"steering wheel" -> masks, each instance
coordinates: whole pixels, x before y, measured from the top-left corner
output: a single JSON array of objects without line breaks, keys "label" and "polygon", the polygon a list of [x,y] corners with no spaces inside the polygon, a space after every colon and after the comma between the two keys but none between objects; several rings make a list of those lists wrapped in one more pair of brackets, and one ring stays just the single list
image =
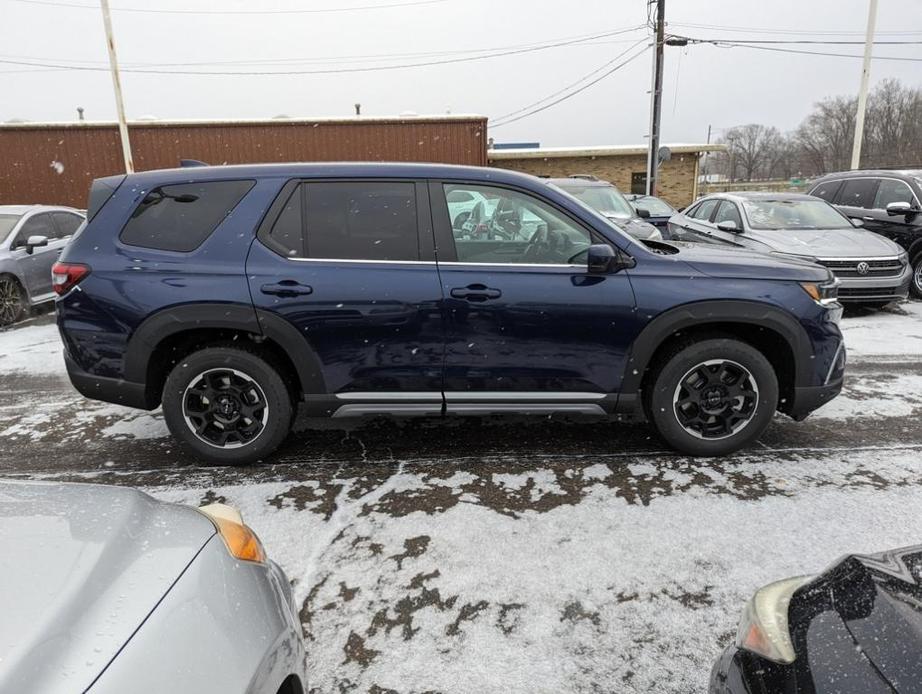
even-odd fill
[{"label": "steering wheel", "polygon": [[523,252],[523,258],[526,260],[537,260],[543,252],[548,248],[549,242],[549,232],[547,224],[541,222],[537,227]]}]

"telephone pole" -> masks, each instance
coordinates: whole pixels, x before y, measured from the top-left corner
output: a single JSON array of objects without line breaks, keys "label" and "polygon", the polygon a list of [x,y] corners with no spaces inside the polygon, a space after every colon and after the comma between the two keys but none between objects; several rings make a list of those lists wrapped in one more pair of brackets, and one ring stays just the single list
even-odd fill
[{"label": "telephone pole", "polygon": [[123,101],[116,51],[112,29],[110,11],[108,0],[101,0],[102,11],[107,43],[109,62],[116,102],[118,122],[124,162],[126,173],[134,173],[133,162]]},{"label": "telephone pole", "polygon": [[663,50],[665,39],[665,0],[648,0],[648,5],[656,2],[656,23],[651,96],[649,143],[646,190],[647,195],[656,195],[658,156],[660,133],[661,100],[663,72]]},{"label": "telephone pole", "polygon": [[858,169],[860,164],[860,156],[864,130],[865,116],[873,43],[875,30],[878,0],[870,0],[863,65],[858,101],[854,137],[851,164],[851,170]]}]

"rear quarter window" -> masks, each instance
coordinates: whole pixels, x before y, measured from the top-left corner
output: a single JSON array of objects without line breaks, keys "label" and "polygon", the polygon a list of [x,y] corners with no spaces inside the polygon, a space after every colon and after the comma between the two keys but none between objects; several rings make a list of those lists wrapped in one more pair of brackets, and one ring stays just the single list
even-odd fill
[{"label": "rear quarter window", "polygon": [[124,244],[152,249],[181,252],[188,252],[197,249],[230,213],[255,184],[253,180],[192,183],[161,186],[150,191],[138,206],[121,232],[120,239]]}]

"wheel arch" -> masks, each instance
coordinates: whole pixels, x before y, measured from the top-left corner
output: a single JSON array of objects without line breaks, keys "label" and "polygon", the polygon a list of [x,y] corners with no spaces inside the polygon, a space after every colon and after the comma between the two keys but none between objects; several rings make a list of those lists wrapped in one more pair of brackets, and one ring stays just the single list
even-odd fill
[{"label": "wheel arch", "polygon": [[697,302],[677,307],[660,314],[646,326],[635,341],[626,364],[617,411],[623,414],[638,414],[642,391],[650,375],[650,367],[656,364],[659,357],[679,342],[717,336],[739,339],[759,349],[769,360],[778,375],[782,404],[791,403],[794,386],[808,382],[811,375],[810,366],[811,344],[806,332],[796,319],[777,307],[757,302],[735,300]]},{"label": "wheel arch", "polygon": [[123,373],[126,381],[144,384],[146,405],[153,408],[160,402],[164,382],[169,371],[176,362],[197,349],[209,344],[245,339],[268,352],[288,373],[283,375],[296,380],[291,384],[293,395],[300,396],[307,393],[326,393],[319,359],[306,339],[284,319],[243,304],[210,302],[183,305],[161,310],[146,319],[133,331],[126,348]]}]

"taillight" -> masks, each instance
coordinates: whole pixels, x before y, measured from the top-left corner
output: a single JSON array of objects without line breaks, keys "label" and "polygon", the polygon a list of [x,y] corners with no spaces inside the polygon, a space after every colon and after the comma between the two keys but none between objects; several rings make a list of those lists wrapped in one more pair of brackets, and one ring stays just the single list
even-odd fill
[{"label": "taillight", "polygon": [[54,292],[60,296],[65,294],[73,288],[89,274],[91,270],[86,264],[58,262],[52,266],[52,284]]}]

